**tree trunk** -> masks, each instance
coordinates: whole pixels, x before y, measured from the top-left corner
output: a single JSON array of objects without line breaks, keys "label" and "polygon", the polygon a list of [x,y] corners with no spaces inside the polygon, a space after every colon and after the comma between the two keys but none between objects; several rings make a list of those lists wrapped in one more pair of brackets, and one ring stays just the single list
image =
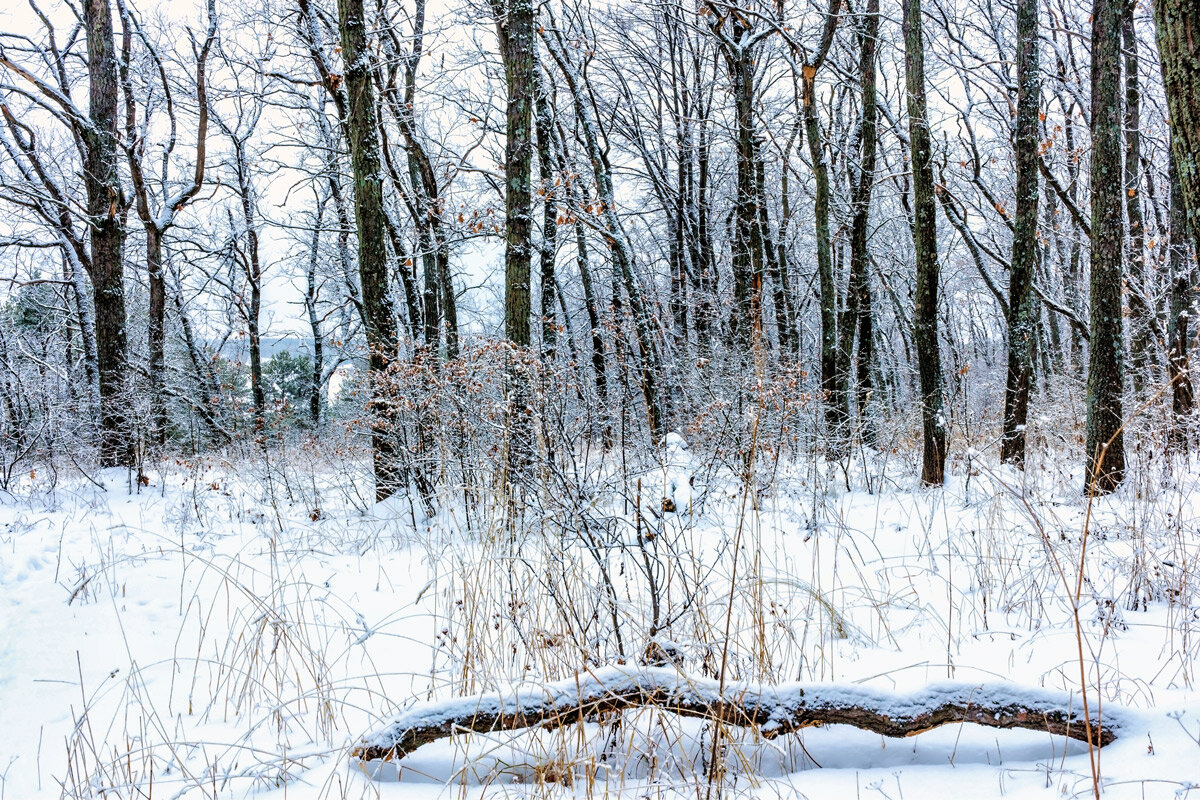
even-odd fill
[{"label": "tree trunk", "polygon": [[[1196,282],[1196,258],[1200,254],[1200,97],[1200,38],[1195,32],[1196,19],[1200,19],[1200,3],[1196,0],[1155,0],[1154,11],[1161,66],[1170,120],[1171,166],[1171,218],[1170,225],[1172,281],[1168,363],[1173,390],[1173,422],[1171,438],[1175,447],[1187,447],[1193,404],[1192,386],[1187,366],[1190,343],[1187,322],[1193,307]],[[1191,256],[1186,252],[1189,236],[1193,247]]]},{"label": "tree trunk", "polygon": [[165,311],[166,299],[162,244],[163,233],[156,224],[145,224],[149,313],[148,328],[148,359],[152,436],[156,445],[161,447],[165,440],[168,416],[166,407],[165,386]]},{"label": "tree trunk", "polygon": [[861,284],[860,318],[858,340],[857,379],[857,411],[861,422],[863,442],[871,447],[877,445],[877,429],[872,418],[868,412],[868,406],[874,392],[873,386],[874,352],[872,295],[869,277],[865,276]]},{"label": "tree trunk", "polygon": [[1122,300],[1124,227],[1123,222],[1122,105],[1119,81],[1113,78],[1121,73],[1121,0],[1093,0],[1092,22],[1091,131],[1092,136],[1091,177],[1092,193],[1090,307],[1090,355],[1087,388],[1087,416],[1085,492],[1101,494],[1114,490],[1124,478],[1125,463],[1122,430],[1123,420],[1122,399],[1124,375],[1124,356]]},{"label": "tree trunk", "polygon": [[735,110],[736,194],[734,205],[735,224],[732,246],[732,263],[734,306],[729,326],[730,344],[734,352],[749,353],[753,334],[761,322],[761,300],[759,293],[762,277],[762,260],[763,248],[757,216],[757,196],[755,174],[757,146],[754,119],[754,66],[751,53],[741,48],[734,50],[723,48],[731,79]]},{"label": "tree trunk", "polygon": [[70,285],[73,305],[79,319],[84,368],[89,405],[89,415],[94,422],[99,420],[101,408],[99,388],[99,377],[96,347],[96,331],[94,319],[94,307],[89,300],[85,282],[84,269],[75,250],[68,246],[62,247],[65,278]]},{"label": "tree trunk", "polygon": [[262,274],[254,192],[250,174],[251,167],[246,152],[244,139],[235,139],[236,169],[241,210],[246,239],[246,259],[243,266],[250,291],[250,299],[246,322],[249,345],[249,357],[251,373],[251,388],[256,428],[260,430],[265,423],[265,395],[262,374],[260,315],[262,300]]},{"label": "tree trunk", "polygon": [[872,314],[869,269],[870,257],[868,245],[871,196],[874,182],[877,151],[877,90],[876,51],[879,23],[879,0],[868,0],[859,31],[859,75],[862,91],[862,102],[857,175],[857,180],[851,180],[852,208],[849,273],[845,308],[837,325],[838,342],[834,389],[830,405],[838,407],[834,414],[849,421],[851,370],[855,333],[859,331],[858,412],[863,416],[870,389],[870,360],[872,353]]},{"label": "tree trunk", "polygon": [[1039,170],[1038,164],[1040,140],[1039,119],[1041,85],[1039,59],[1038,0],[1018,0],[1016,9],[1017,23],[1017,112],[1015,136],[1016,204],[1009,286],[1008,313],[1008,359],[1003,426],[1001,438],[1001,462],[1024,466],[1026,454],[1026,426],[1029,396],[1033,373],[1033,341],[1040,313],[1032,289],[1038,260]]},{"label": "tree trunk", "polygon": [[[584,296],[585,310],[588,317],[594,385],[599,406],[597,414],[602,447],[607,451],[612,445],[611,405],[609,394],[607,375],[607,362],[602,324],[600,316],[600,300],[595,291],[584,226],[577,218],[573,224],[577,254],[576,261]],[[565,136],[560,126],[556,125],[558,147],[556,153],[560,173],[567,175]],[[576,194],[573,182],[566,182],[564,186],[569,204],[577,208],[582,205]]]},{"label": "tree trunk", "polygon": [[319,262],[322,221],[326,201],[323,197],[317,204],[306,274],[305,308],[312,338],[313,354],[309,384],[309,414],[311,425],[315,430],[320,425],[324,362],[324,345],[322,329],[317,307],[318,294],[317,271]]},{"label": "tree trunk", "polygon": [[[533,100],[536,89],[534,42],[534,8],[531,0],[491,0],[505,70],[507,96],[505,170],[505,336],[520,352],[530,347],[532,233],[532,202]],[[530,396],[529,377],[523,364],[510,364],[506,388],[509,408],[510,469],[514,474],[524,472],[532,453],[531,426],[528,407]]]},{"label": "tree trunk", "polygon": [[692,164],[691,155],[690,114],[692,101],[687,95],[686,75],[677,52],[676,38],[682,32],[678,17],[675,13],[664,12],[663,19],[670,33],[666,39],[670,58],[671,114],[675,131],[675,176],[674,196],[670,204],[669,287],[669,308],[672,325],[672,362],[678,366],[685,356],[688,345],[688,309],[686,293],[688,282],[688,254],[687,245],[689,196]]},{"label": "tree trunk", "polygon": [[348,107],[346,126],[351,149],[362,305],[369,355],[368,379],[371,385],[372,445],[377,502],[382,502],[402,488],[402,471],[391,428],[395,423],[395,408],[389,395],[385,373],[396,354],[396,331],[388,294],[388,272],[386,214],[383,202],[381,164],[376,123],[376,108],[363,0],[338,0],[339,23]]},{"label": "tree trunk", "polygon": [[848,409],[841,401],[837,383],[838,361],[838,314],[839,300],[834,270],[829,222],[830,202],[830,188],[828,170],[820,135],[820,123],[816,107],[815,88],[816,65],[806,64],[802,68],[802,91],[804,126],[815,185],[814,213],[817,272],[820,301],[820,383],[823,394],[826,418],[826,434],[832,441],[832,453],[837,454],[842,451],[841,443],[847,439]]},{"label": "tree trunk", "polygon": [[921,7],[920,0],[904,0],[905,67],[914,194],[913,217],[913,234],[916,264],[914,324],[914,341],[919,372],[923,426],[923,459],[921,482],[927,485],[941,485],[944,481],[947,429],[944,404],[937,321],[939,269],[936,236],[936,212],[932,166],[931,137],[927,113]]},{"label": "tree trunk", "polygon": [[544,80],[539,80],[535,112],[535,126],[540,180],[543,203],[542,236],[539,256],[540,268],[540,299],[541,337],[543,357],[547,365],[553,362],[557,342],[555,261],[557,249],[557,221],[558,209],[554,182],[553,133],[553,114]]},{"label": "tree trunk", "polygon": [[214,373],[212,360],[206,357],[201,351],[184,305],[178,274],[175,274],[172,290],[172,299],[179,322],[183,341],[189,357],[200,391],[200,397],[192,400],[193,407],[198,410],[202,420],[205,424],[213,441],[224,443],[230,441],[231,435],[222,425],[217,413],[221,403],[221,394],[219,385]]},{"label": "tree trunk", "polygon": [[1151,274],[1145,261],[1145,235],[1142,202],[1142,163],[1140,117],[1141,92],[1138,71],[1138,42],[1134,22],[1134,1],[1126,0],[1122,12],[1122,37],[1125,74],[1124,119],[1125,146],[1124,172],[1126,216],[1128,223],[1127,258],[1128,302],[1131,320],[1130,369],[1135,398],[1139,397],[1156,370],[1153,332],[1156,327],[1150,299],[1152,290],[1149,284]]},{"label": "tree trunk", "polygon": [[792,352],[794,334],[792,318],[792,308],[786,258],[786,248],[777,247],[772,231],[766,198],[765,164],[760,152],[756,146],[755,163],[755,195],[757,199],[757,222],[766,271],[771,282],[778,344],[781,354]]},{"label": "tree trunk", "polygon": [[[711,149],[707,116],[697,119],[695,215],[696,236],[694,246],[695,279],[698,298],[695,316],[696,336],[700,354],[711,358],[713,338],[718,335],[719,321],[716,305],[718,275],[710,225],[710,185]],[[695,69],[698,74],[698,62]]]},{"label": "tree trunk", "polygon": [[123,285],[123,252],[124,232],[122,206],[124,201],[118,165],[118,78],[111,9],[108,0],[86,0],[83,7],[87,38],[89,85],[89,113],[91,127],[83,133],[86,155],[83,173],[86,187],[91,247],[90,271],[93,287],[101,411],[100,461],[103,466],[132,466],[134,458],[132,423],[127,406],[127,323]]},{"label": "tree trunk", "polygon": [[1170,237],[1168,258],[1171,286],[1168,324],[1168,375],[1172,389],[1172,423],[1168,439],[1170,446],[1178,452],[1186,452],[1190,438],[1194,396],[1190,372],[1191,336],[1188,323],[1193,311],[1196,283],[1196,263],[1189,253],[1185,212],[1173,152],[1169,160],[1170,201]]},{"label": "tree trunk", "polygon": [[1195,253],[1200,255],[1200,34],[1195,29],[1200,16],[1200,2],[1196,0],[1157,0],[1153,3],[1161,63],[1172,133],[1171,141],[1187,223]]}]

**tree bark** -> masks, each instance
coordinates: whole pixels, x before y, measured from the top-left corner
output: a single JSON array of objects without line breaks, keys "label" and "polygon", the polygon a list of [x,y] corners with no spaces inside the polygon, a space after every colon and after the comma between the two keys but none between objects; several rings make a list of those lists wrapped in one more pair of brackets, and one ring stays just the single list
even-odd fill
[{"label": "tree bark", "polygon": [[1160,57],[1171,128],[1171,141],[1187,223],[1195,253],[1200,253],[1200,33],[1195,29],[1200,16],[1200,0],[1157,0],[1153,3]]},{"label": "tree bark", "polygon": [[[706,357],[711,357],[713,340],[719,330],[719,320],[716,304],[719,273],[716,266],[710,221],[711,145],[709,130],[708,111],[707,107],[703,116],[696,120],[696,174],[695,205],[695,240],[693,244],[695,271],[695,293],[698,297],[694,320],[699,352]],[[698,59],[693,69],[699,75]]]},{"label": "tree bark", "polygon": [[1090,305],[1090,353],[1087,392],[1086,455],[1085,490],[1088,494],[1103,494],[1114,490],[1123,480],[1125,467],[1123,436],[1124,325],[1122,303],[1124,227],[1122,129],[1123,122],[1120,82],[1113,77],[1121,74],[1121,0],[1093,0],[1092,22],[1091,131],[1092,136],[1091,177],[1092,191]]},{"label": "tree bark", "polygon": [[262,301],[262,270],[256,214],[256,202],[250,172],[251,167],[245,148],[245,139],[233,136],[235,167],[242,218],[246,239],[246,252],[243,257],[243,266],[250,292],[249,306],[246,320],[251,374],[251,389],[256,428],[261,429],[265,424],[266,404],[262,373],[260,316]]},{"label": "tree bark", "polygon": [[314,429],[319,428],[321,419],[324,360],[324,339],[317,307],[318,297],[317,271],[320,257],[320,243],[326,198],[321,198],[317,204],[306,272],[305,310],[312,339],[313,355],[308,389],[310,422]]},{"label": "tree bark", "polygon": [[731,246],[734,306],[728,329],[732,350],[743,354],[749,352],[754,331],[761,326],[761,285],[763,274],[763,247],[757,209],[759,204],[755,174],[758,145],[754,119],[754,56],[742,43],[749,33],[734,22],[733,39],[737,46],[722,46],[729,73],[734,97],[736,196],[734,202],[734,236]]},{"label": "tree bark", "polygon": [[553,116],[545,80],[538,80],[538,90],[535,112],[535,127],[543,209],[541,245],[539,254],[541,343],[544,361],[548,364],[553,362],[557,343],[555,262],[557,250],[557,228],[558,218],[557,191],[554,180],[553,135]]},{"label": "tree bark", "polygon": [[827,55],[837,23],[840,0],[836,0],[830,5],[825,21],[821,42],[813,61],[801,65],[801,92],[805,135],[815,182],[814,217],[821,328],[820,354],[821,386],[824,396],[827,435],[832,439],[832,452],[839,455],[844,449],[843,444],[848,438],[848,410],[838,383],[838,321],[839,298],[835,273],[830,228],[830,181],[824,146],[821,140],[820,121],[816,105],[816,76]]},{"label": "tree bark", "polygon": [[[871,373],[870,369],[872,328],[869,233],[872,189],[875,185],[875,165],[878,139],[878,111],[876,89],[876,41],[880,32],[880,1],[868,0],[858,28],[858,77],[863,96],[858,138],[858,163],[851,173],[850,273],[846,286],[846,304],[838,320],[838,346],[833,395],[830,399],[830,407],[836,407],[834,414],[847,422],[851,420],[851,373],[854,351],[854,335],[858,334],[858,414],[864,415],[871,388]],[[864,420],[864,440],[874,441],[874,434]]]},{"label": "tree bark", "polygon": [[[533,248],[532,231],[533,204],[532,200],[533,104],[536,88],[534,41],[534,8],[531,0],[491,0],[505,70],[507,96],[505,170],[505,337],[519,351],[511,357],[518,360],[531,344],[531,268]],[[523,363],[510,363],[507,380],[510,473],[515,477],[523,474],[532,455],[532,437],[529,413],[530,388],[528,371]]]},{"label": "tree bark", "polygon": [[148,333],[147,337],[151,424],[152,429],[151,436],[156,445],[161,446],[165,440],[168,421],[164,389],[165,383],[165,317],[166,295],[162,247],[163,233],[157,225],[145,225],[148,293]]},{"label": "tree bark", "polygon": [[[1200,0],[1156,0],[1153,4],[1161,66],[1170,122],[1171,167],[1171,295],[1168,367],[1172,385],[1173,424],[1171,438],[1174,447],[1187,447],[1194,399],[1188,368],[1190,341],[1187,322],[1193,306],[1196,283],[1196,258],[1200,253],[1200,38],[1195,29],[1200,13]],[[1191,255],[1186,251],[1189,237],[1193,246]]]},{"label": "tree bark", "polygon": [[924,485],[940,485],[944,482],[947,430],[944,405],[937,318],[939,271],[936,232],[936,213],[932,165],[931,138],[927,113],[921,7],[920,0],[904,0],[905,67],[914,195],[913,216],[913,235],[916,264],[915,306],[913,328],[920,383],[923,430],[923,456],[921,480]]},{"label": "tree bark", "polygon": [[[851,223],[849,273],[845,307],[838,321],[838,343],[834,390],[831,404],[837,407],[836,414],[850,420],[851,376],[855,335],[858,332],[858,413],[863,416],[870,391],[870,361],[872,354],[872,315],[870,281],[869,226],[871,198],[875,178],[878,122],[876,53],[879,24],[879,0],[868,0],[859,28],[859,77],[862,95],[857,174],[851,181],[852,218]],[[870,426],[864,425],[864,439],[871,443],[873,439]]]},{"label": "tree bark", "polygon": [[1017,114],[1014,141],[1016,176],[1016,208],[1009,282],[1007,342],[1008,346],[1004,417],[1000,451],[1001,462],[1024,466],[1026,454],[1026,427],[1029,398],[1034,369],[1033,350],[1036,328],[1040,315],[1032,288],[1038,257],[1039,180],[1038,149],[1040,145],[1039,120],[1041,86],[1039,56],[1038,0],[1018,0],[1016,8],[1017,26]]},{"label": "tree bark", "polygon": [[377,503],[385,500],[403,487],[400,459],[393,440],[395,409],[388,392],[386,372],[396,355],[397,343],[395,323],[388,295],[388,274],[386,212],[383,203],[381,164],[376,118],[376,106],[363,0],[338,0],[339,26],[344,63],[347,104],[346,127],[351,151],[362,309],[369,351],[368,379],[371,385],[372,446]]},{"label": "tree bark", "polygon": [[132,466],[134,459],[132,424],[127,401],[127,319],[123,286],[124,269],[123,248],[125,234],[122,209],[124,199],[118,164],[118,69],[110,3],[106,0],[86,0],[83,7],[87,41],[89,84],[89,115],[91,126],[83,131],[85,150],[84,178],[86,189],[90,239],[90,275],[93,286],[101,411],[100,461],[103,466]]},{"label": "tree bark", "polygon": [[1145,235],[1142,197],[1141,94],[1138,70],[1138,41],[1134,21],[1134,0],[1127,0],[1123,5],[1121,22],[1124,66],[1124,130],[1125,138],[1124,171],[1126,218],[1128,222],[1127,263],[1128,301],[1131,325],[1130,360],[1129,370],[1136,399],[1157,371],[1153,331],[1157,326],[1151,304],[1150,272],[1145,261]]},{"label": "tree bark", "polygon": [[1195,260],[1189,252],[1185,212],[1173,152],[1169,162],[1170,201],[1168,266],[1171,285],[1167,335],[1168,343],[1168,375],[1172,390],[1172,423],[1168,438],[1169,445],[1177,452],[1186,452],[1190,438],[1193,412],[1194,394],[1190,371],[1191,336],[1188,324],[1193,312],[1197,280]]}]

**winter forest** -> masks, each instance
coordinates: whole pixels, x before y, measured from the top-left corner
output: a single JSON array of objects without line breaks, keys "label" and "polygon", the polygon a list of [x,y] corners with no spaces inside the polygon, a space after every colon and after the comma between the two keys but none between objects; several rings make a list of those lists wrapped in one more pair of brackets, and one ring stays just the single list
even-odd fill
[{"label": "winter forest", "polygon": [[451,798],[1186,798],[1200,794],[1200,424],[1194,406],[1200,238],[1200,13],[1198,0],[10,0],[0,11],[0,798]]}]

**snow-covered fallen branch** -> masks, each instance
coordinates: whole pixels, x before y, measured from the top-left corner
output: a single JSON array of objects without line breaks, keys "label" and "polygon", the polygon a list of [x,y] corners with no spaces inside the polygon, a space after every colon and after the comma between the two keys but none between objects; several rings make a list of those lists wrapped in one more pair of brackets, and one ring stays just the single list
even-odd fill
[{"label": "snow-covered fallen branch", "polygon": [[365,760],[402,758],[422,745],[457,733],[559,727],[596,718],[600,714],[651,706],[684,716],[704,718],[738,726],[756,728],[763,737],[772,738],[811,726],[845,724],[892,737],[910,736],[947,724],[968,722],[990,727],[1040,730],[1104,746],[1116,740],[1119,718],[1106,708],[1103,723],[1094,716],[1090,728],[1085,723],[1078,699],[1068,694],[1003,683],[976,684],[940,683],[909,694],[895,694],[865,687],[831,684],[729,685],[722,694],[717,681],[686,676],[669,667],[608,667],[555,683],[521,685],[502,691],[417,705],[402,712],[383,729],[363,739],[352,751],[352,757]]}]

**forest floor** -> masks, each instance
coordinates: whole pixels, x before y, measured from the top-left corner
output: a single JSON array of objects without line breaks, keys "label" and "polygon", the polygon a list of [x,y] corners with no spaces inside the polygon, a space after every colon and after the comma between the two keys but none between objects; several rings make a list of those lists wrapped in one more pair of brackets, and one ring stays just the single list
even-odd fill
[{"label": "forest floor", "polygon": [[[31,474],[0,499],[0,800],[57,797],[465,798],[482,796],[703,796],[711,727],[653,710],[546,731],[463,735],[424,746],[396,766],[360,765],[347,756],[355,742],[416,702],[561,679],[623,661],[635,665],[654,640],[690,674],[713,676],[724,658],[730,680],[767,683],[802,680],[909,692],[938,681],[1009,683],[1079,694],[1083,674],[1089,699],[1122,718],[1118,741],[1095,753],[1105,798],[1200,797],[1200,475],[1194,466],[1151,460],[1117,494],[1087,506],[1068,460],[1040,462],[1029,475],[966,464],[942,490],[917,489],[902,465],[863,455],[847,466],[814,461],[760,465],[753,490],[675,440],[659,465],[635,474],[601,463],[575,492],[560,487],[532,495],[518,524],[478,492],[472,505],[446,498],[432,517],[400,498],[378,506],[364,502],[361,476],[326,454],[301,449],[243,461],[163,462],[140,490],[119,470],[83,478]],[[724,796],[836,798],[1052,798],[1092,796],[1093,774],[1087,746],[1042,733],[952,725],[902,740],[833,725],[770,741],[739,731],[728,741]]]}]

